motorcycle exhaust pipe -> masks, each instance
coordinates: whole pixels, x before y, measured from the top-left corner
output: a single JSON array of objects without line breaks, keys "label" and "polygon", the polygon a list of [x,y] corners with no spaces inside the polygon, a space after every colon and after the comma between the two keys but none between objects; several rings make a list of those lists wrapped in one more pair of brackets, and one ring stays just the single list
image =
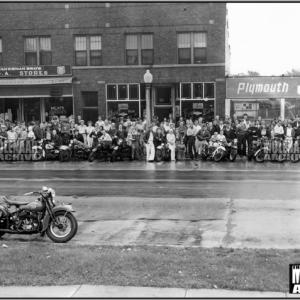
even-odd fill
[{"label": "motorcycle exhaust pipe", "polygon": [[34,231],[18,230],[19,231],[8,229],[0,229],[0,232],[12,234],[35,234],[39,233],[38,231]]}]

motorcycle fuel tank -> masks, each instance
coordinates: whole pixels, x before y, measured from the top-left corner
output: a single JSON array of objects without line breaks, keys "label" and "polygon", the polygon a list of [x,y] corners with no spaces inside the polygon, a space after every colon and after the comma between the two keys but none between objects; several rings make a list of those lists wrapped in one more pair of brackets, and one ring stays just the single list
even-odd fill
[{"label": "motorcycle fuel tank", "polygon": [[42,202],[38,201],[33,201],[35,202],[32,202],[24,206],[22,206],[22,210],[35,211],[42,211],[44,208],[44,204]]}]

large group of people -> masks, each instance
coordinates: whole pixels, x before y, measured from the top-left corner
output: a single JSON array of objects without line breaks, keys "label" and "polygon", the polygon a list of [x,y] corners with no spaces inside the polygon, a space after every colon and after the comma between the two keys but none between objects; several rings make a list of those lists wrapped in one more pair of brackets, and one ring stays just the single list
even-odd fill
[{"label": "large group of people", "polygon": [[204,121],[202,117],[195,119],[185,119],[181,116],[176,123],[169,115],[169,119],[159,120],[155,116],[147,127],[146,118],[142,119],[133,119],[121,117],[117,119],[108,119],[102,120],[101,115],[96,122],[82,120],[79,116],[77,121],[67,119],[60,121],[58,117],[54,116],[50,122],[31,122],[26,125],[25,122],[6,122],[1,124],[0,137],[0,142],[5,141],[20,152],[24,149],[24,142],[30,140],[41,140],[50,141],[57,146],[62,145],[67,145],[71,139],[76,139],[88,147],[95,147],[101,141],[111,141],[114,139],[125,139],[132,148],[132,159],[139,159],[145,155],[148,162],[153,162],[157,159],[156,154],[158,146],[167,145],[171,155],[171,161],[181,160],[187,157],[193,160],[197,160],[201,154],[203,145],[207,144],[209,140],[219,140],[231,141],[234,139],[238,139],[238,154],[244,157],[247,153],[247,149],[252,141],[260,137],[265,137],[269,139],[277,137],[281,138],[296,139],[300,134],[300,118],[297,116],[283,120],[279,116],[267,124],[260,116],[256,120],[248,119],[248,115],[244,114],[242,118],[238,118],[236,114],[231,117],[225,116],[223,119],[217,116],[210,122]]}]

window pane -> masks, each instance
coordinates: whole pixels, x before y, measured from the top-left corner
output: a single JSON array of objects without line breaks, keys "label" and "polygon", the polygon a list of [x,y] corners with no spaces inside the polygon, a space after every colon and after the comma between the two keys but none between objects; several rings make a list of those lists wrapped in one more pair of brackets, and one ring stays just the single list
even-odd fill
[{"label": "window pane", "polygon": [[90,39],[90,50],[101,50],[101,36],[91,36]]},{"label": "window pane", "polygon": [[202,63],[206,63],[206,48],[194,48],[194,62],[195,64],[200,63],[198,64]]},{"label": "window pane", "polygon": [[137,42],[137,35],[126,35],[126,48],[127,50],[138,49]]},{"label": "window pane", "polygon": [[157,87],[156,92],[156,105],[171,105],[171,87]]},{"label": "window pane", "polygon": [[190,33],[184,33],[182,34],[178,34],[178,48],[189,48],[191,47],[190,36],[191,38]]},{"label": "window pane", "polygon": [[2,52],[1,54],[0,52],[0,64],[2,67],[3,63]]},{"label": "window pane", "polygon": [[52,57],[51,52],[40,52],[40,65],[51,65],[52,63]]},{"label": "window pane", "polygon": [[43,51],[51,51],[51,38],[49,37],[41,37],[40,40],[40,50]]},{"label": "window pane", "polygon": [[151,34],[146,34],[148,35],[144,35],[140,36],[142,37],[142,43],[141,48],[144,49],[153,49],[153,35]]},{"label": "window pane", "polygon": [[138,63],[138,50],[127,50],[126,53],[126,64],[129,65],[137,65]]},{"label": "window pane", "polygon": [[189,83],[185,84],[181,84],[181,98],[190,99],[191,99],[191,84]]},{"label": "window pane", "polygon": [[153,54],[153,50],[143,50],[141,51],[142,55],[142,64],[154,64]]},{"label": "window pane", "polygon": [[115,100],[117,99],[116,92],[116,85],[107,85],[107,99],[110,100]]},{"label": "window pane", "polygon": [[197,48],[203,48],[207,47],[206,37],[206,33],[195,33],[194,36],[194,47]]},{"label": "window pane", "polygon": [[193,86],[193,98],[203,98],[203,83],[194,83]]},{"label": "window pane", "polygon": [[86,51],[80,51],[75,52],[76,57],[75,58],[75,65],[78,66],[86,66],[87,64],[87,56]]},{"label": "window pane", "polygon": [[190,64],[191,62],[191,49],[189,48],[187,49],[178,49],[178,63],[181,64]]},{"label": "window pane", "polygon": [[94,51],[90,51],[90,65],[93,66],[100,66],[102,64],[101,57],[101,50],[92,50]]},{"label": "window pane", "polygon": [[215,98],[214,89],[214,83],[204,83],[204,92],[205,98]]},{"label": "window pane", "polygon": [[118,98],[119,100],[123,99],[127,99],[128,98],[127,93],[127,85],[118,85]]},{"label": "window pane", "polygon": [[98,107],[98,92],[82,92],[82,96],[84,101],[84,106],[87,107]]},{"label": "window pane", "polygon": [[25,51],[35,51],[37,50],[36,39],[37,38],[26,38],[25,41]]},{"label": "window pane", "polygon": [[75,50],[77,51],[82,50],[86,50],[86,37],[75,37]]},{"label": "window pane", "polygon": [[2,39],[0,39],[0,53],[2,53]]},{"label": "window pane", "polygon": [[35,52],[28,52],[26,53],[25,54],[25,64],[28,65],[37,65],[37,53]]},{"label": "window pane", "polygon": [[139,85],[135,84],[135,85],[130,84],[129,87],[129,99],[132,100],[138,100],[139,98],[138,91]]}]

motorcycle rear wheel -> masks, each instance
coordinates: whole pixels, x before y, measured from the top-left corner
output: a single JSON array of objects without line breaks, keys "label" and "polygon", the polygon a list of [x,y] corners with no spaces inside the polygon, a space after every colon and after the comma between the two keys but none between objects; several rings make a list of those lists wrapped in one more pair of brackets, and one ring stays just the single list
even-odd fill
[{"label": "motorcycle rear wheel", "polygon": [[264,159],[265,155],[263,150],[259,151],[255,157],[256,162],[262,163],[263,161],[264,163]]},{"label": "motorcycle rear wheel", "polygon": [[[65,211],[59,211],[55,213],[55,219],[59,218],[59,221],[61,225],[63,223],[62,218],[63,218],[67,219],[69,224],[65,226],[69,227],[70,226],[72,228],[66,228],[69,230],[65,233],[62,229],[57,227],[59,226],[55,226],[52,220],[50,222],[46,232],[49,238],[56,243],[65,243],[71,240],[75,235],[77,233],[78,225],[77,221],[73,214],[69,212],[68,211],[67,215]],[[55,229],[59,229],[56,232]],[[66,223],[66,221],[63,222]]]},{"label": "motorcycle rear wheel", "polygon": [[161,149],[158,149],[156,153],[156,158],[157,162],[160,162],[162,159],[162,153]]}]

